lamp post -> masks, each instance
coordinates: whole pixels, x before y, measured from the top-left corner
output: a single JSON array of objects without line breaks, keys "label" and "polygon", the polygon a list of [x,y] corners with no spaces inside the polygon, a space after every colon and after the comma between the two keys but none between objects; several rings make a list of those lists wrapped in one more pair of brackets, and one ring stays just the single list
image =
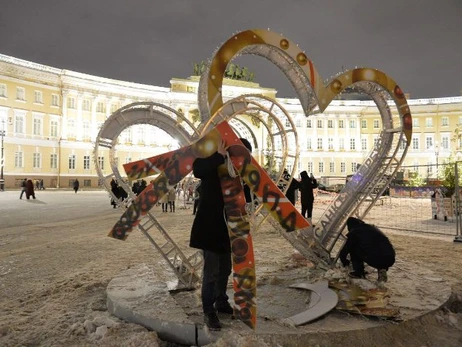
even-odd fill
[{"label": "lamp post", "polygon": [[0,191],[4,191],[4,142],[5,130],[4,128],[5,122],[2,118],[1,124],[2,122],[2,129],[0,130],[1,142],[1,158],[0,167],[1,165],[0,172]]},{"label": "lamp post", "polygon": [[438,168],[439,164],[438,162],[439,154],[439,146],[437,140],[435,143],[434,152],[435,150],[436,164],[436,177],[438,180],[438,176],[439,170],[438,172],[439,166]]}]

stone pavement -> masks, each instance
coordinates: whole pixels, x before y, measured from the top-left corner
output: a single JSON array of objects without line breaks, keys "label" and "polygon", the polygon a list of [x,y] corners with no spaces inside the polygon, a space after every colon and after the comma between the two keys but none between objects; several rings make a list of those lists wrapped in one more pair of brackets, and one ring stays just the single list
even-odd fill
[{"label": "stone pavement", "polygon": [[[303,290],[289,288],[289,285],[302,282],[313,283],[318,280],[319,273],[308,267],[287,269],[272,278],[260,280],[257,267],[257,326],[254,332],[241,322],[224,315],[219,316],[224,326],[221,332],[210,332],[203,324],[199,289],[188,291],[171,291],[174,275],[164,266],[142,265],[126,270],[114,278],[107,287],[107,303],[109,311],[121,319],[144,326],[157,332],[161,339],[185,345],[205,345],[222,338],[230,339],[239,336],[252,336],[264,341],[285,346],[306,345],[316,343],[326,343],[330,337],[339,334],[354,334],[372,329],[388,329],[397,324],[388,321],[343,313],[334,309],[321,318],[307,324],[299,326],[289,325],[284,319],[308,309],[310,292]],[[389,271],[389,281],[387,285],[391,293],[390,304],[400,309],[400,321],[412,321],[439,308],[449,300],[451,293],[450,287],[447,282],[430,271],[411,263],[402,264],[399,260]],[[177,209],[175,214],[158,214],[166,230],[175,229],[180,232],[188,232],[191,219],[191,211],[186,204],[187,209]],[[233,297],[232,289],[230,284],[228,296]],[[371,281],[375,280],[376,274],[371,274]],[[411,291],[402,288],[416,288]]]}]

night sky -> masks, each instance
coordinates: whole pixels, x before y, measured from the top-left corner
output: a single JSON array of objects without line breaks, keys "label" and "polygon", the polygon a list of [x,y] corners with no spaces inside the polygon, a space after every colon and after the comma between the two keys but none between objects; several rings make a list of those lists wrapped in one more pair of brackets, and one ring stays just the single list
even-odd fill
[{"label": "night sky", "polygon": [[[324,80],[344,69],[359,67],[377,68],[388,74],[413,98],[430,98],[462,95],[462,0],[390,0],[386,1],[368,0],[311,1],[307,0],[226,1],[216,0],[44,0],[40,1],[0,0],[0,53],[54,67],[110,78],[158,86],[169,87],[171,78],[186,78],[193,73],[193,63],[209,59],[220,45],[237,32],[255,28],[268,28],[283,35],[299,45],[313,62]],[[282,73],[264,58],[253,56],[238,57],[235,62],[255,72],[255,81],[266,87],[277,88],[279,97],[292,97],[296,95]]]}]

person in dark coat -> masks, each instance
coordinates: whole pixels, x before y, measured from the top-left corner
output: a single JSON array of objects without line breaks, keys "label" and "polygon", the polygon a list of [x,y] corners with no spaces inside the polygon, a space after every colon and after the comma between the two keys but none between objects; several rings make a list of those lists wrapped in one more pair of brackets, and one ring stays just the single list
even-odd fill
[{"label": "person in dark coat", "polygon": [[[286,196],[293,205],[295,205],[296,201],[296,190],[300,188],[300,182],[294,178],[293,177],[288,188],[285,194]],[[292,178],[286,169],[284,171],[284,179],[288,181]]]},{"label": "person in dark coat", "polygon": [[78,179],[75,179],[73,183],[73,188],[75,192],[76,194],[79,189],[79,183]]},{"label": "person in dark coat", "polygon": [[378,270],[378,281],[387,282],[387,271],[395,263],[395,251],[389,239],[376,227],[366,223],[359,219],[350,216],[347,221],[348,233],[346,242],[340,253],[339,257],[343,266],[348,266],[350,263],[346,256],[350,255],[351,263],[354,271],[350,273],[350,277],[357,278],[365,278],[364,262]]},{"label": "person in dark coat", "polygon": [[299,187],[301,194],[301,213],[303,217],[307,218],[311,225],[312,212],[313,210],[314,198],[313,189],[317,188],[318,185],[316,180],[313,175],[309,176],[306,171],[302,171],[300,174],[301,179]]},{"label": "person in dark coat", "polygon": [[[241,183],[243,183],[243,187],[246,203],[251,203],[252,201],[252,195],[250,187],[244,182]],[[239,138],[239,139],[249,151],[250,152],[252,152],[252,147],[250,143],[247,139],[243,138]],[[256,198],[254,195],[253,200],[257,199]]]},{"label": "person in dark coat", "polygon": [[215,311],[232,314],[233,310],[228,301],[228,297],[226,293],[228,279],[232,269],[230,242],[224,209],[224,203],[218,170],[219,166],[225,163],[226,150],[221,143],[216,152],[206,158],[197,158],[193,164],[193,172],[195,177],[201,179],[201,192],[199,200],[199,206],[192,227],[190,241],[190,246],[202,250],[204,259],[202,285],[201,291],[204,320],[209,330],[221,330],[221,325]]},{"label": "person in dark coat", "polygon": [[[115,196],[118,200],[119,198],[119,187],[116,180],[113,178],[110,183],[111,187],[111,191]],[[111,199],[111,204],[115,210],[116,206],[117,208],[117,204],[116,202],[112,197]]]},{"label": "person in dark coat", "polygon": [[32,195],[33,199],[36,199],[34,189],[34,183],[29,178],[26,183],[26,188],[25,190],[26,194],[26,198],[29,199],[30,199],[30,195],[31,197]]},{"label": "person in dark coat", "polygon": [[141,194],[143,190],[147,187],[147,182],[143,179],[142,179],[137,189],[137,193],[136,193],[137,195]]}]

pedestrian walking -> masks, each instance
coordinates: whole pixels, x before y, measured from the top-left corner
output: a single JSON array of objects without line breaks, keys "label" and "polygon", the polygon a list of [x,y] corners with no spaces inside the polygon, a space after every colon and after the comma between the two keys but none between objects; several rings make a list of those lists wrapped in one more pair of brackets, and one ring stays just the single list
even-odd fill
[{"label": "pedestrian walking", "polygon": [[21,200],[23,195],[26,191],[26,186],[27,178],[23,178],[25,179],[21,181],[21,189],[20,198]]},{"label": "pedestrian walking", "polygon": [[75,192],[76,194],[79,189],[79,182],[77,178],[76,178],[73,183],[73,188]]},{"label": "pedestrian walking", "polygon": [[35,194],[34,188],[34,184],[32,180],[30,179],[26,181],[26,191],[25,189],[26,194],[26,198],[29,199],[32,195],[33,199],[36,199]]}]

